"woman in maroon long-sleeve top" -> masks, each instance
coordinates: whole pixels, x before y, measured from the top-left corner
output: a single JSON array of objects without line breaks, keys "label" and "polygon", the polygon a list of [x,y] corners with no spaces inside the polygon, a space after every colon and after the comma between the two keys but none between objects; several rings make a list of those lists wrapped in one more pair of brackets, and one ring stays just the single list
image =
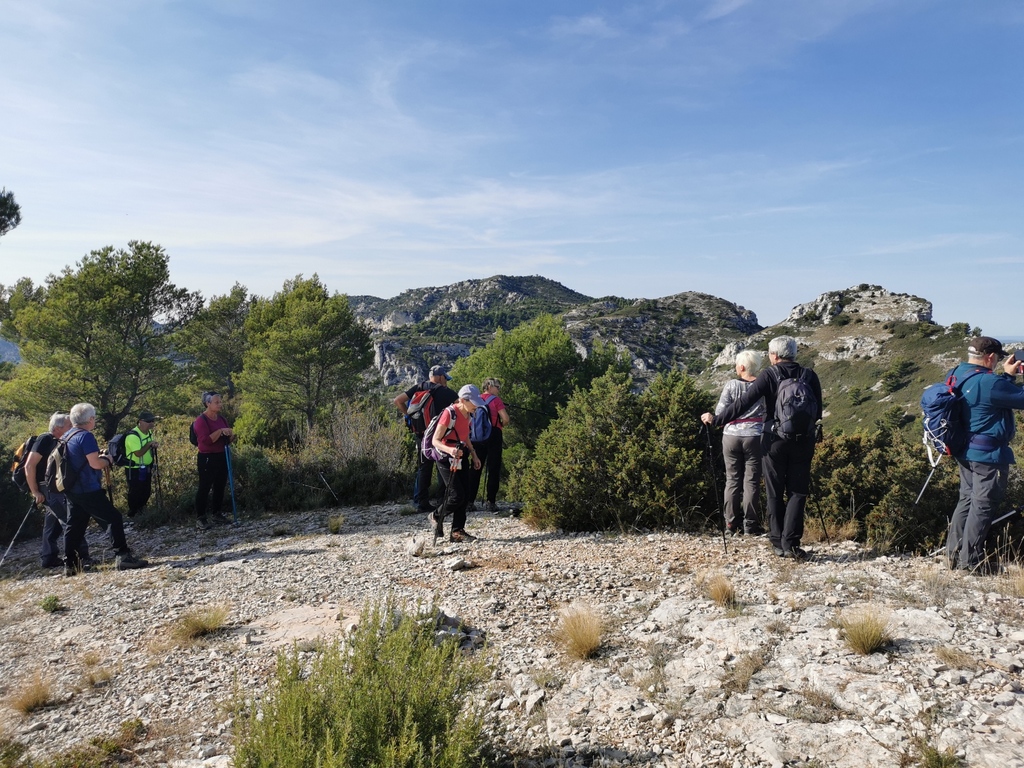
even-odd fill
[{"label": "woman in maroon long-sleeve top", "polygon": [[202,530],[209,530],[210,524],[207,514],[208,499],[212,491],[211,513],[213,521],[219,524],[228,524],[228,519],[220,512],[227,480],[227,462],[225,451],[233,436],[233,431],[224,417],[220,415],[222,404],[221,396],[215,392],[203,392],[202,400],[206,410],[192,423],[197,440],[198,453],[197,460],[199,483],[195,504],[198,527]]}]

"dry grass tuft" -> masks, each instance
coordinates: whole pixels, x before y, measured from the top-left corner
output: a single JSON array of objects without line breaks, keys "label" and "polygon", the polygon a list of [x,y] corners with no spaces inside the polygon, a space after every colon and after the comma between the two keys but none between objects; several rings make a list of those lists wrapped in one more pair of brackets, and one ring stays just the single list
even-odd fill
[{"label": "dry grass tuft", "polygon": [[701,587],[706,597],[710,599],[718,605],[724,608],[732,609],[737,607],[737,600],[735,587],[727,577],[721,574],[715,574],[702,581]]},{"label": "dry grass tuft", "polygon": [[951,646],[943,646],[935,649],[935,654],[938,659],[944,663],[955,669],[970,670],[975,670],[979,668],[980,664],[975,658],[961,649]]},{"label": "dry grass tuft", "polygon": [[760,649],[741,655],[722,681],[723,689],[735,693],[741,693],[746,691],[753,676],[766,667],[770,657],[770,652],[765,649]]},{"label": "dry grass tuft", "polygon": [[187,612],[171,625],[170,636],[173,641],[180,645],[188,645],[203,637],[211,634],[223,628],[230,612],[230,605],[216,605]]},{"label": "dry grass tuft", "polygon": [[571,656],[581,659],[591,658],[596,654],[602,643],[604,628],[602,617],[591,606],[584,604],[576,604],[563,608],[560,612],[560,623],[555,637]]},{"label": "dry grass tuft", "polygon": [[329,532],[336,535],[342,531],[345,523],[345,517],[342,515],[333,515],[328,518],[327,525]]},{"label": "dry grass tuft", "polygon": [[815,544],[828,541],[851,541],[856,540],[860,532],[861,524],[855,519],[851,519],[844,522],[830,522],[826,535],[820,519],[807,515],[802,540],[805,544]]},{"label": "dry grass tuft", "polygon": [[1002,578],[1003,584],[1003,591],[1007,594],[1016,597],[1024,597],[1024,569],[1019,566],[1010,566]]},{"label": "dry grass tuft", "polygon": [[950,574],[947,570],[936,568],[930,568],[923,578],[922,582],[929,597],[931,604],[940,607],[944,606],[952,595],[953,591],[953,580]]},{"label": "dry grass tuft", "polygon": [[12,694],[8,701],[12,708],[26,715],[55,703],[50,682],[46,680],[37,672],[27,683],[24,687]]},{"label": "dry grass tuft", "polygon": [[857,654],[866,655],[880,651],[892,641],[889,616],[876,609],[864,607],[843,614],[839,618],[837,623],[843,634],[847,646]]}]

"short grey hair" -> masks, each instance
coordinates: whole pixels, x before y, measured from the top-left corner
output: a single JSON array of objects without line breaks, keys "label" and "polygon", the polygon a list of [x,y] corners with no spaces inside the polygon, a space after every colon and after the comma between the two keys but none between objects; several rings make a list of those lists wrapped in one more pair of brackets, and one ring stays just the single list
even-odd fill
[{"label": "short grey hair", "polygon": [[797,341],[792,336],[780,336],[772,339],[769,343],[768,348],[769,354],[774,354],[781,359],[791,360],[795,360],[797,356]]},{"label": "short grey hair", "polygon": [[220,393],[215,391],[204,391],[201,397],[202,403],[204,407],[208,405],[212,400],[215,396],[220,396]]},{"label": "short grey hair", "polygon": [[70,416],[64,413],[56,412],[50,417],[49,424],[49,430],[51,433],[58,429],[67,425],[70,423]]},{"label": "short grey hair", "polygon": [[485,391],[487,389],[492,386],[500,388],[501,384],[500,380],[492,377],[493,378],[487,378],[480,387],[481,391]]},{"label": "short grey hair", "polygon": [[87,423],[88,421],[96,416],[96,410],[94,406],[88,403],[78,403],[73,406],[70,411],[70,417],[71,421],[74,426],[81,426]]},{"label": "short grey hair", "polygon": [[736,355],[736,364],[742,366],[749,375],[755,376],[761,368],[764,360],[764,356],[761,352],[747,349],[740,352]]}]

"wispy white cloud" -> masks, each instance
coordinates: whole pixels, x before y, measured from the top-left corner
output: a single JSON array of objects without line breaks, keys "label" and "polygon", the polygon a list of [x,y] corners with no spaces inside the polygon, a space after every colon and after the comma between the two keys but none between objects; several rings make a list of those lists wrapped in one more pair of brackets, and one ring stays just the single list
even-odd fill
[{"label": "wispy white cloud", "polygon": [[861,256],[878,256],[901,255],[925,251],[931,251],[951,249],[987,247],[1007,240],[1008,235],[1004,233],[944,233],[925,236],[921,238],[890,243],[869,248],[861,252]]},{"label": "wispy white cloud", "polygon": [[554,19],[550,26],[550,32],[555,37],[572,37],[606,39],[619,37],[620,31],[614,28],[605,17],[598,15],[586,15],[579,17],[571,18],[559,17]]},{"label": "wispy white cloud", "polygon": [[748,4],[751,0],[714,0],[708,8],[701,14],[701,18],[708,20],[713,20],[725,17],[735,12]]}]

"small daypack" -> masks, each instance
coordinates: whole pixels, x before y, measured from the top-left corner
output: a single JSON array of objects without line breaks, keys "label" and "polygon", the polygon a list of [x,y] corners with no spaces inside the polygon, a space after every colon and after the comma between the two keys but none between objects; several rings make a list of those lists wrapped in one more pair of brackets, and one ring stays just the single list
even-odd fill
[{"label": "small daypack", "polygon": [[971,373],[958,382],[954,375],[955,367],[949,373],[945,381],[933,384],[925,389],[920,402],[923,414],[924,442],[928,450],[930,462],[934,468],[939,459],[932,460],[932,450],[936,451],[940,459],[942,455],[960,456],[964,451],[971,440],[963,402],[962,387],[972,377],[988,371],[982,368]]},{"label": "small daypack", "polygon": [[114,436],[107,444],[107,452],[116,466],[128,466],[134,463],[129,458],[125,449],[125,440],[128,433],[122,433]]},{"label": "small daypack", "polygon": [[441,415],[446,411],[450,411],[450,420],[449,425],[442,439],[447,438],[448,434],[454,429],[457,417],[454,405],[447,407],[440,413],[432,418],[423,434],[421,446],[421,452],[423,457],[428,460],[435,461],[441,461],[449,458],[446,454],[442,454],[435,449],[432,442]]},{"label": "small daypack", "polygon": [[78,481],[79,472],[73,466],[69,456],[68,445],[68,439],[76,433],[69,433],[58,439],[48,459],[45,474],[45,480],[50,490],[60,493],[64,493]]},{"label": "small daypack", "polygon": [[491,401],[486,399],[484,407],[478,407],[474,413],[470,422],[470,439],[474,444],[486,442],[491,436],[493,427],[492,420],[492,416],[489,403]]},{"label": "small daypack", "polygon": [[418,435],[423,435],[433,418],[433,391],[430,387],[414,393],[410,399],[407,408],[406,422],[411,430]]},{"label": "small daypack", "polygon": [[23,492],[29,492],[30,489],[27,483],[25,468],[28,456],[37,438],[35,435],[30,437],[15,451],[14,460],[11,465],[11,470],[12,480],[17,488]]},{"label": "small daypack", "polygon": [[807,369],[801,368],[799,375],[791,378],[782,378],[782,372],[777,373],[780,378],[776,398],[774,421],[774,430],[777,435],[788,440],[799,440],[807,437],[814,438],[815,428],[819,410],[817,398],[807,379]]},{"label": "small daypack", "polygon": [[194,426],[194,422],[191,422],[189,428],[189,442],[194,446],[198,447],[198,437],[195,431]]}]

